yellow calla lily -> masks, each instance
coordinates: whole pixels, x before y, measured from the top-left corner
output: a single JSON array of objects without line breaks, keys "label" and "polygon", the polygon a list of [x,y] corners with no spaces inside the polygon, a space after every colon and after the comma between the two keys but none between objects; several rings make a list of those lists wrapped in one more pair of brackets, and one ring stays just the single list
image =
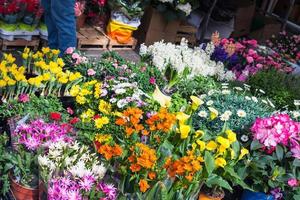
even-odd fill
[{"label": "yellow calla lily", "polygon": [[228,148],[230,147],[230,141],[227,139],[221,136],[218,136],[216,139],[217,142],[227,149]]},{"label": "yellow calla lily", "polygon": [[192,128],[188,125],[181,124],[179,128],[180,133],[181,135],[181,139],[186,139],[187,138],[189,133],[191,129]]},{"label": "yellow calla lily", "polygon": [[221,157],[220,157],[216,159],[215,160],[215,164],[217,167],[221,167],[224,168],[225,167],[227,163],[225,159]]},{"label": "yellow calla lily", "polygon": [[178,112],[176,116],[176,118],[179,122],[180,123],[182,124],[186,122],[185,121],[189,119],[190,115],[188,115],[182,112]]},{"label": "yellow calla lily", "polygon": [[200,130],[197,130],[195,133],[196,138],[197,137],[200,137],[204,135],[205,134],[204,131]]},{"label": "yellow calla lily", "polygon": [[162,93],[158,87],[157,85],[156,88],[153,94],[152,95],[153,99],[159,103],[161,103],[159,104],[163,107],[169,107],[171,104],[171,97],[167,96]]},{"label": "yellow calla lily", "polygon": [[197,140],[196,142],[200,147],[200,151],[204,151],[206,146],[205,142],[200,140]]},{"label": "yellow calla lily", "polygon": [[242,148],[239,156],[238,160],[241,160],[245,155],[249,154],[249,150],[245,148]]},{"label": "yellow calla lily", "polygon": [[236,141],[237,140],[236,137],[236,133],[235,133],[231,130],[226,130],[225,133],[226,133],[228,138],[230,142],[230,144]]},{"label": "yellow calla lily", "polygon": [[201,105],[204,103],[203,100],[195,96],[192,96],[190,97],[192,101],[192,109],[195,110]]},{"label": "yellow calla lily", "polygon": [[218,113],[219,114],[217,110],[215,108],[209,107],[208,108],[210,112],[210,119],[213,120],[218,117]]},{"label": "yellow calla lily", "polygon": [[206,149],[210,151],[214,151],[217,147],[217,144],[213,141],[209,141],[206,145]]}]

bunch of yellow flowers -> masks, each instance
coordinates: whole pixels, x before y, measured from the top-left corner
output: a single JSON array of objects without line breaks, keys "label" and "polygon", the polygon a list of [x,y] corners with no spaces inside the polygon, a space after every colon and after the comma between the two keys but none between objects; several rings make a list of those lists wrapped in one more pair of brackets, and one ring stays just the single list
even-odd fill
[{"label": "bunch of yellow flowers", "polygon": [[75,85],[71,87],[70,94],[71,96],[75,97],[77,103],[81,105],[83,105],[89,102],[99,99],[102,92],[101,91],[102,83],[97,81],[98,80],[93,80],[91,81],[83,83],[85,84],[79,85]]}]

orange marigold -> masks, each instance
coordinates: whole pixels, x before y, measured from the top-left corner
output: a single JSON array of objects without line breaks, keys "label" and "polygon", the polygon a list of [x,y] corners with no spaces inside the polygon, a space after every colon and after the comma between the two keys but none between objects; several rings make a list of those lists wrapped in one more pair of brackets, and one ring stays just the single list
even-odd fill
[{"label": "orange marigold", "polygon": [[112,157],[116,157],[121,156],[123,152],[122,148],[118,145],[116,144],[112,146],[108,144],[103,144],[105,145],[100,145],[99,149],[98,147],[98,152],[102,155],[103,155],[106,160],[110,160]]},{"label": "orange marigold", "polygon": [[149,179],[154,180],[156,177],[156,173],[152,171],[148,173],[148,175]]}]

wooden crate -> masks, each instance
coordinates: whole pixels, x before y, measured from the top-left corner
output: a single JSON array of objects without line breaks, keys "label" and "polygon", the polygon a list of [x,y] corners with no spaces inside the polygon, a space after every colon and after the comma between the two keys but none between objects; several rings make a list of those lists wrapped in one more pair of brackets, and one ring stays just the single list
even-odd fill
[{"label": "wooden crate", "polygon": [[77,30],[78,45],[78,49],[81,50],[106,50],[109,42],[109,39],[94,28],[93,27],[89,27],[87,28],[83,28],[78,31]]},{"label": "wooden crate", "polygon": [[132,37],[130,41],[128,43],[124,44],[119,43],[115,40],[111,39],[110,40],[108,48],[110,51],[115,50],[131,50],[135,49],[137,42],[137,40],[136,39]]},{"label": "wooden crate", "polygon": [[197,30],[198,29],[191,25],[190,25],[187,23],[181,23],[176,34],[176,39],[175,43],[180,43],[182,39],[183,38],[187,39],[189,43],[189,45],[194,46],[196,45],[197,41],[196,36]]},{"label": "wooden crate", "polygon": [[38,37],[33,37],[31,41],[28,41],[24,39],[16,39],[12,41],[4,40],[2,40],[2,46],[1,48],[3,51],[8,50],[19,48],[21,48],[28,47],[34,49],[32,50],[37,50],[39,46],[40,40]]}]

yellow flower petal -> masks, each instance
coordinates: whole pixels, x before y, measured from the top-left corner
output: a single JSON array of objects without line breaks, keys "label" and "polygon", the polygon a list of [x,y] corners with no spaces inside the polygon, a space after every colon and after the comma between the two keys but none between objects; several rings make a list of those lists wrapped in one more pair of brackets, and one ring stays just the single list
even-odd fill
[{"label": "yellow flower petal", "polygon": [[230,144],[236,141],[237,140],[236,137],[236,133],[235,133],[231,130],[226,130],[225,133],[226,133],[228,138],[230,142]]},{"label": "yellow flower petal", "polygon": [[217,144],[213,141],[209,141],[206,145],[206,149],[210,151],[214,151],[217,147]]},{"label": "yellow flower petal", "polygon": [[180,133],[181,135],[181,139],[186,139],[187,138],[189,133],[191,129],[189,125],[187,125],[181,124],[179,128]]},{"label": "yellow flower petal", "polygon": [[220,157],[216,159],[215,160],[215,164],[217,167],[221,167],[224,168],[225,167],[227,163],[225,159],[221,157]]},{"label": "yellow flower petal", "polygon": [[229,139],[227,139],[221,136],[218,136],[216,139],[217,142],[226,148],[229,148],[230,147],[230,143]]},{"label": "yellow flower petal", "polygon": [[245,148],[243,148],[242,147],[241,152],[239,156],[238,160],[241,160],[245,155],[249,154],[249,150]]}]

